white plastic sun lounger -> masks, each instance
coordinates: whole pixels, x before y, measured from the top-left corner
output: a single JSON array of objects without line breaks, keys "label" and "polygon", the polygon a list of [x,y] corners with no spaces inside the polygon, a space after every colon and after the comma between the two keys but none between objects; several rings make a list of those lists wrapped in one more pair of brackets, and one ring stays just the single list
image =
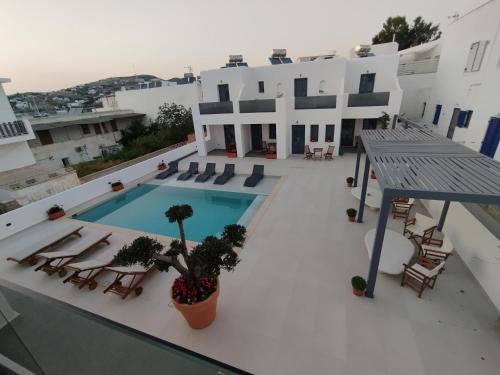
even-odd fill
[{"label": "white plastic sun lounger", "polygon": [[81,289],[88,285],[90,290],[94,290],[98,284],[95,279],[103,272],[105,271],[105,267],[111,266],[115,255],[125,246],[127,242],[122,240],[114,241],[110,240],[110,244],[106,249],[106,255],[102,255],[92,259],[79,262],[70,263],[64,267],[73,273],[64,280],[63,283],[71,282],[72,284],[77,285]]},{"label": "white plastic sun lounger", "polygon": [[41,238],[36,242],[31,245],[25,247],[15,251],[12,255],[7,258],[7,260],[15,261],[20,264],[27,262],[31,265],[33,265],[37,263],[36,255],[40,253],[45,252],[54,247],[57,246],[74,235],[76,236],[81,237],[80,231],[84,228],[80,225],[72,224],[74,225],[67,225]]},{"label": "white plastic sun lounger", "polygon": [[[37,254],[36,257],[45,259],[44,263],[36,268],[35,271],[42,270],[48,274],[51,275],[57,272],[61,278],[68,273],[64,267],[78,258],[93,250],[101,243],[109,244],[108,238],[112,234],[96,230],[89,230],[82,234],[82,237],[65,243],[59,248],[61,250]],[[52,262],[56,262],[56,264],[52,264]]]}]

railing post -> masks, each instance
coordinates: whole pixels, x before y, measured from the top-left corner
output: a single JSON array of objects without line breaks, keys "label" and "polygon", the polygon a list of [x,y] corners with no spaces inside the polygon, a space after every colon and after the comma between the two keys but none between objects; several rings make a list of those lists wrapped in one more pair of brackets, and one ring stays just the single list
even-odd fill
[{"label": "railing post", "polygon": [[450,205],[450,201],[445,201],[443,206],[439,221],[437,226],[437,230],[441,232],[443,228],[446,218],[448,210]]},{"label": "railing post", "polygon": [[356,137],[357,153],[357,157],[356,162],[354,179],[353,183],[353,187],[357,187],[358,180],[359,170],[361,155],[361,140],[359,136]]}]

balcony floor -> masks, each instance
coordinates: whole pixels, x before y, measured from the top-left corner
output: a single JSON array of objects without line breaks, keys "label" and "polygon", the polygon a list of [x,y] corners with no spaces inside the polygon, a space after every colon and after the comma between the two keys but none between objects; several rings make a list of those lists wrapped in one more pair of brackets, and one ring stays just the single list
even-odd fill
[{"label": "balcony floor", "polygon": [[[258,160],[258,164],[265,164],[266,174],[285,176],[262,215],[241,254],[242,261],[234,272],[222,274],[217,319],[209,328],[199,331],[189,329],[180,314],[169,304],[168,289],[176,275],[173,271],[155,274],[145,282],[143,295],[122,301],[118,296],[101,293],[111,275],[104,275],[101,285],[93,292],[62,284],[61,280],[11,262],[0,261],[0,277],[113,320],[256,374],[387,374],[470,375],[497,374],[500,367],[500,333],[497,327],[499,313],[457,255],[450,258],[445,271],[438,279],[435,290],[426,290],[421,300],[411,288],[400,288],[398,277],[379,274],[374,300],[352,296],[350,278],[356,274],[367,275],[369,260],[364,244],[364,233],[376,226],[377,212],[366,209],[364,224],[347,223],[345,209],[359,204],[344,185],[345,178],[353,174],[355,155],[349,154],[331,161],[307,161],[300,157],[283,160]],[[206,158],[191,156],[180,164],[193,161],[237,164],[236,172],[249,174],[256,160],[252,158],[230,159],[223,156],[210,156]],[[9,243],[20,238],[36,238],[54,223],[45,222],[0,242],[4,259],[9,255]],[[402,222],[390,219],[389,228],[402,232]],[[125,236],[132,234],[116,230],[116,235]],[[420,204],[417,209],[424,212]]]}]

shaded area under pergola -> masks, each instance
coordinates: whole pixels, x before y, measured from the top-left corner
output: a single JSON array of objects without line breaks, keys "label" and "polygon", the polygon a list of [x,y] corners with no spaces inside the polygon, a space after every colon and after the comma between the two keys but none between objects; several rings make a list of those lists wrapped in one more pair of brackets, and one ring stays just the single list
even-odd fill
[{"label": "shaded area under pergola", "polygon": [[[369,270],[366,296],[373,297],[385,231],[393,198],[398,197],[421,199],[441,200],[445,202],[438,225],[438,230],[442,230],[448,209],[451,201],[490,204],[500,204],[500,163],[427,129],[400,129],[362,130],[361,138],[366,154],[363,177],[362,189],[357,221],[362,223],[370,166],[374,169],[382,194],[382,198]],[[355,182],[357,182],[362,149],[358,147],[355,175]]]}]

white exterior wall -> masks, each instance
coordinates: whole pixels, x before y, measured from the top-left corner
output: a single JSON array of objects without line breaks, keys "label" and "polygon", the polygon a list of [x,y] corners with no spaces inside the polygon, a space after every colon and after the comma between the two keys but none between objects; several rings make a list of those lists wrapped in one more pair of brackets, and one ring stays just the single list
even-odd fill
[{"label": "white exterior wall", "polygon": [[158,110],[160,106],[166,103],[175,103],[190,109],[196,103],[198,103],[200,96],[199,84],[196,82],[191,84],[181,85],[164,86],[155,88],[136,90],[119,91],[115,93],[115,99],[117,108],[122,109],[128,109],[133,110],[138,113],[144,113],[146,116],[146,122],[149,123],[156,120],[158,114]]},{"label": "white exterior wall", "polygon": [[120,180],[123,184],[127,184],[155,171],[159,162],[163,161],[166,163],[186,156],[196,151],[196,147],[195,143],[191,143],[123,169],[62,192],[0,215],[0,240],[41,222],[47,219],[46,210],[56,204],[63,206],[65,210],[69,210],[79,205],[104,194],[110,191],[110,183]]},{"label": "white exterior wall", "polygon": [[[434,116],[436,103],[443,105],[437,129],[441,134],[446,135],[454,107],[474,111],[468,128],[456,128],[453,139],[477,151],[479,150],[491,116],[499,116],[500,112],[498,90],[500,83],[500,0],[494,0],[485,4],[451,24],[445,31],[441,41],[442,50],[430,101],[424,117],[426,123],[431,124]],[[488,39],[488,43],[479,72],[464,72],[471,43]],[[495,159],[500,160],[500,148],[496,151]]]},{"label": "white exterior wall", "polygon": [[408,118],[417,122],[423,121],[424,117],[422,116],[424,103],[427,103],[425,112],[430,111],[430,101],[432,90],[436,77],[436,73],[429,73],[427,74],[423,74],[403,75],[399,77],[399,83],[403,93],[400,111],[400,115],[406,118]]}]

